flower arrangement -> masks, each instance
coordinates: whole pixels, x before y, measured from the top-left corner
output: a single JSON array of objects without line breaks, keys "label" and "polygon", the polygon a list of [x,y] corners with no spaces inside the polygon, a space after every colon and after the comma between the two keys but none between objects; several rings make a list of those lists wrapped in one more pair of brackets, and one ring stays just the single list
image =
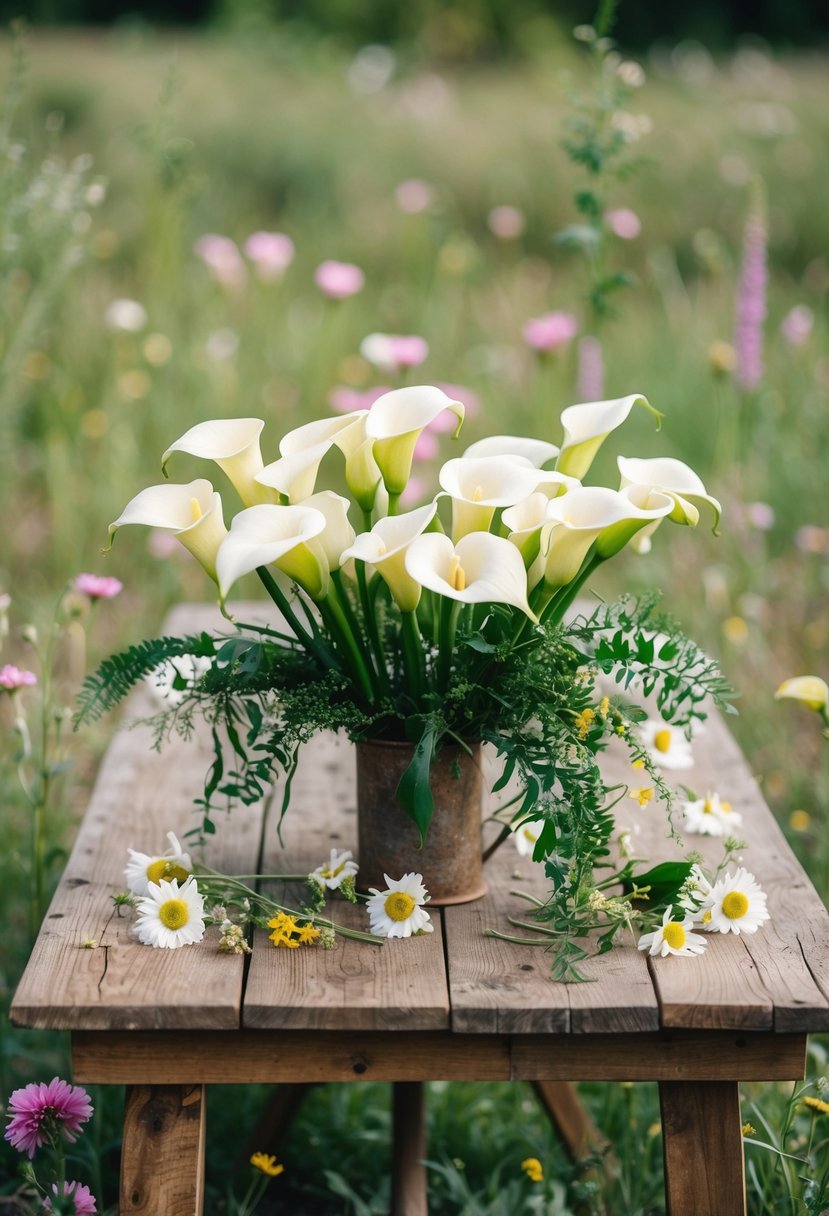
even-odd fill
[{"label": "flower arrangement", "polygon": [[[243,504],[226,528],[221,494],[205,479],[151,486],[131,500],[109,530],[137,524],[168,530],[196,557],[213,583],[234,633],[148,640],[106,660],[84,684],[78,721],[92,721],[118,702],[136,682],[161,671],[174,692],[155,719],[159,741],[175,729],[187,736],[197,713],[211,722],[216,753],[200,801],[203,833],[212,833],[219,799],[255,801],[277,771],[287,774],[284,814],[300,747],[319,730],[344,730],[352,740],[407,740],[413,747],[396,796],[425,840],[434,811],[429,771],[446,745],[490,744],[499,769],[493,792],[509,789],[498,845],[529,820],[541,825],[530,844],[552,884],[551,899],[536,911],[565,943],[553,973],[570,977],[575,938],[600,925],[604,950],[628,915],[610,920],[595,899],[594,867],[606,864],[614,828],[613,804],[626,793],[606,787],[596,758],[612,738],[621,738],[668,808],[672,798],[652,749],[665,753],[664,739],[639,737],[645,713],[628,695],[633,688],[654,699],[677,754],[710,700],[722,704],[731,691],[716,666],[669,620],[656,613],[656,596],[620,600],[574,616],[574,600],[596,570],[627,547],[644,555],[662,521],[693,528],[707,509],[716,528],[721,508],[691,468],[674,458],[619,458],[619,489],[583,484],[601,444],[639,407],[662,419],[641,394],[571,406],[563,411],[561,443],[507,435],[484,438],[439,468],[440,490],[430,502],[403,509],[416,444],[425,429],[450,412],[460,432],[465,407],[436,386],[411,386],[384,393],[369,408],[308,423],[282,436],[277,459],[265,465],[260,449],[261,419],[226,419],[197,424],[167,448],[161,468],[185,454],[215,462],[229,479]],[[238,580],[254,571],[280,614],[275,625],[233,621],[225,601]],[[691,864],[675,863],[650,911],[661,916],[687,880]],[[323,461],[349,495],[316,487]],[[634,890],[638,880],[630,860],[615,878]]]}]

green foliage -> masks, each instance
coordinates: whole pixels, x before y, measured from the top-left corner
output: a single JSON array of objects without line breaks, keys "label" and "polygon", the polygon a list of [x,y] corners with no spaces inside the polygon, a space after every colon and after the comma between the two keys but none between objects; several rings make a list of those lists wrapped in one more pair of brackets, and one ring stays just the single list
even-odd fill
[{"label": "green foliage", "polygon": [[168,637],[146,640],[104,660],[96,672],[86,677],[78,697],[78,705],[75,721],[76,728],[94,722],[117,705],[135,685],[169,661],[186,656],[213,658],[216,654],[216,644],[210,635],[203,633],[197,637]]}]

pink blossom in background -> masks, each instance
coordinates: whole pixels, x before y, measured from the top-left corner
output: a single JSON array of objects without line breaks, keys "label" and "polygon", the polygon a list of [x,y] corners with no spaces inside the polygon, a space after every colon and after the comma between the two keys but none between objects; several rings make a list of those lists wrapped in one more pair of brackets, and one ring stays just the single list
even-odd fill
[{"label": "pink blossom in background", "polygon": [[316,269],[314,277],[317,285],[324,294],[330,299],[339,300],[347,298],[359,292],[364,287],[365,277],[363,271],[355,265],[331,260],[327,260],[320,264]]},{"label": "pink blossom in background", "polygon": [[745,513],[746,520],[754,527],[761,531],[770,531],[774,526],[776,517],[775,512],[771,505],[765,502],[758,501],[746,504]]},{"label": "pink blossom in background", "polygon": [[524,326],[522,332],[525,340],[530,347],[540,353],[550,353],[556,351],[571,341],[578,331],[579,326],[577,319],[573,314],[561,311],[554,311],[537,318],[530,319]]},{"label": "pink blossom in background", "polygon": [[74,1086],[55,1076],[50,1083],[31,1083],[12,1092],[7,1106],[12,1116],[3,1137],[15,1148],[33,1158],[36,1150],[48,1141],[59,1130],[69,1142],[74,1142],[79,1132],[92,1115],[93,1109],[87,1092],[81,1086]]},{"label": "pink blossom in background", "polygon": [[384,372],[398,372],[418,366],[428,357],[429,347],[425,339],[417,335],[405,335],[374,333],[367,336],[360,345],[360,353],[369,362]]},{"label": "pink blossom in background", "polygon": [[820,555],[829,554],[829,530],[815,525],[804,525],[797,530],[794,538],[796,547],[803,553]]},{"label": "pink blossom in background", "polygon": [[811,309],[805,305],[797,305],[791,309],[783,319],[780,326],[780,331],[787,342],[792,346],[799,347],[805,344],[810,336],[814,325],[814,315]]},{"label": "pink blossom in background", "polygon": [[514,240],[521,236],[525,227],[525,218],[523,212],[511,205],[501,205],[490,210],[487,220],[490,231],[501,240]]},{"label": "pink blossom in background", "polygon": [[635,212],[626,208],[620,208],[607,211],[604,216],[606,224],[614,234],[621,239],[628,240],[634,239],[640,235],[642,226],[639,218]]},{"label": "pink blossom in background", "polygon": [[767,262],[766,229],[762,207],[758,203],[752,210],[747,219],[744,232],[743,258],[737,298],[734,346],[737,359],[734,379],[741,388],[751,391],[759,385],[763,372],[763,325],[766,315]]},{"label": "pink blossom in background", "polygon": [[431,186],[422,179],[412,178],[402,182],[395,188],[395,197],[398,207],[403,211],[409,214],[418,214],[428,209],[433,200],[433,191]]},{"label": "pink blossom in background", "polygon": [[577,401],[582,402],[600,401],[604,399],[604,367],[602,347],[598,339],[592,336],[584,336],[578,345]]},{"label": "pink blossom in background", "polygon": [[113,599],[123,590],[123,583],[117,578],[110,576],[100,576],[90,573],[81,573],[76,576],[73,585],[75,591],[92,599]]},{"label": "pink blossom in background", "polygon": [[390,390],[389,386],[377,386],[363,391],[346,386],[335,386],[330,392],[328,400],[331,407],[338,412],[346,413],[358,410],[369,409],[378,398]]},{"label": "pink blossom in background", "polygon": [[215,280],[223,286],[233,290],[238,290],[245,284],[247,274],[245,263],[235,242],[229,238],[219,234],[205,234],[195,242],[194,251],[203,262]]},{"label": "pink blossom in background", "polygon": [[0,688],[9,691],[14,691],[22,687],[37,685],[37,677],[35,673],[24,669],[20,669],[13,664],[6,664],[0,671]]},{"label": "pink blossom in background", "polygon": [[415,444],[413,455],[413,459],[424,461],[431,460],[439,453],[439,445],[434,433],[428,429],[424,429],[419,436]]},{"label": "pink blossom in background", "polygon": [[283,233],[259,231],[250,235],[245,242],[244,251],[249,260],[253,263],[258,277],[265,281],[273,281],[279,279],[295,257],[295,248],[293,240]]},{"label": "pink blossom in background", "polygon": [[[63,1182],[63,1194],[65,1198],[71,1198],[73,1202],[73,1216],[94,1216],[97,1212],[96,1200],[87,1186],[74,1180]],[[53,1206],[49,1196],[43,1198],[44,1209],[51,1211]],[[52,1194],[57,1198],[58,1192],[57,1183],[52,1183]]]},{"label": "pink blossom in background", "polygon": [[409,481],[400,496],[400,503],[407,506],[413,505],[418,502],[424,497],[425,487],[421,479],[414,475],[409,478]]},{"label": "pink blossom in background", "polygon": [[[479,396],[471,389],[465,386],[443,382],[439,382],[435,385],[442,390],[450,398],[461,402],[464,406],[466,417],[472,417],[478,413],[480,406]],[[453,433],[457,428],[458,423],[455,415],[447,410],[443,410],[428,426],[428,430],[437,433]]]},{"label": "pink blossom in background", "polygon": [[166,560],[186,552],[172,533],[159,529],[154,529],[149,532],[147,543],[147,549],[151,556],[160,560]]}]

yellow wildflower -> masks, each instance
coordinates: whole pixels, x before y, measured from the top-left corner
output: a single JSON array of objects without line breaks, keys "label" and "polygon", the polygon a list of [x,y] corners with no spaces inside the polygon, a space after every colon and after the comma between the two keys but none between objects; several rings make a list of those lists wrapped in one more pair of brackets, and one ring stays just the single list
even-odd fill
[{"label": "yellow wildflower", "polygon": [[581,739],[586,738],[596,718],[596,712],[592,707],[587,707],[578,714],[575,719],[574,724]]},{"label": "yellow wildflower", "polygon": [[640,807],[646,807],[654,796],[654,791],[652,787],[638,787],[640,788],[629,787],[628,796],[639,803]]},{"label": "yellow wildflower", "polygon": [[540,1162],[537,1158],[528,1158],[521,1162],[521,1167],[532,1182],[539,1182],[543,1181],[543,1168]]},{"label": "yellow wildflower", "polygon": [[310,944],[316,942],[320,935],[320,930],[312,925],[306,924],[297,930],[298,935],[298,939],[301,944]]},{"label": "yellow wildflower", "polygon": [[808,1096],[803,1099],[804,1105],[815,1111],[816,1113],[829,1114],[829,1103],[821,1099]]},{"label": "yellow wildflower", "polygon": [[603,696],[600,702],[599,708],[599,712],[602,717],[606,718],[609,712],[610,706],[610,698],[607,696]]},{"label": "yellow wildflower", "polygon": [[269,1177],[278,1177],[284,1170],[285,1166],[277,1162],[275,1156],[266,1154],[262,1152],[256,1152],[250,1158],[250,1164],[255,1168]]},{"label": "yellow wildflower", "polygon": [[751,1136],[757,1134],[757,1129],[749,1122],[747,1122],[742,1125],[742,1136]]}]

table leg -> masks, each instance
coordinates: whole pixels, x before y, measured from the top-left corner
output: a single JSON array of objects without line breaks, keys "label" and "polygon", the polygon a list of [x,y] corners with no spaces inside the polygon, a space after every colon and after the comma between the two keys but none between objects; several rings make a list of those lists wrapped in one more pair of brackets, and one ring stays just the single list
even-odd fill
[{"label": "table leg", "polygon": [[163,1216],[203,1216],[206,1117],[204,1085],[176,1086],[127,1086],[121,1167],[120,1215]]},{"label": "table leg", "polygon": [[532,1081],[532,1087],[538,1099],[571,1157],[578,1159],[584,1157],[593,1149],[603,1147],[603,1138],[587,1113],[572,1082],[544,1081]]},{"label": "table leg", "polygon": [[660,1082],[659,1086],[662,1120],[667,1216],[745,1216],[746,1208],[744,1161],[738,1083],[726,1081],[686,1081],[682,1082]]},{"label": "table leg", "polygon": [[428,1216],[426,1169],[423,1164],[426,1154],[426,1137],[424,1087],[422,1082],[395,1082],[392,1086],[393,1126],[392,1169],[391,1189],[392,1193],[391,1216]]}]

